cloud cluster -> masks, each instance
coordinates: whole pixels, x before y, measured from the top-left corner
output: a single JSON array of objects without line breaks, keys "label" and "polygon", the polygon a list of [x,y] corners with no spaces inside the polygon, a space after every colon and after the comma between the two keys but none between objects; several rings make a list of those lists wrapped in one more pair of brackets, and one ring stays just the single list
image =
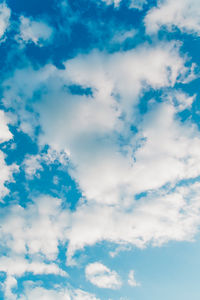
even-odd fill
[{"label": "cloud cluster", "polygon": [[69,220],[68,213],[66,210],[62,210],[61,204],[61,200],[45,196],[41,196],[32,203],[29,203],[26,208],[18,205],[10,206],[1,210],[1,219],[0,238],[2,242],[2,248],[7,249],[7,253],[11,255],[15,254],[22,255],[30,254],[28,255],[42,254],[46,259],[51,260],[57,258],[59,241],[64,241],[66,236],[66,232]]},{"label": "cloud cluster", "polygon": [[[40,196],[24,206],[13,204],[0,210],[0,237],[3,256],[0,259],[0,271],[7,275],[3,288],[7,299],[17,299],[12,290],[16,286],[18,277],[26,273],[39,274],[53,274],[65,277],[66,273],[56,265],[60,245],[65,246],[67,257],[66,265],[73,264],[73,257],[76,251],[103,241],[142,248],[150,245],[159,246],[171,240],[179,241],[192,240],[197,232],[200,224],[200,205],[199,200],[200,184],[198,180],[200,173],[200,133],[198,127],[190,120],[182,121],[179,113],[191,107],[196,97],[175,89],[176,84],[186,84],[195,78],[194,71],[195,65],[190,64],[188,57],[181,54],[179,42],[161,42],[157,44],[145,43],[130,50],[108,53],[104,51],[94,50],[86,54],[80,54],[64,62],[61,70],[51,64],[41,67],[34,68],[30,65],[15,71],[3,84],[3,104],[10,113],[11,121],[7,119],[4,112],[0,110],[0,144],[6,143],[13,138],[8,126],[8,121],[35,140],[40,151],[35,155],[26,155],[22,164],[25,171],[27,180],[43,171],[43,163],[54,164],[58,161],[63,165],[68,164],[69,173],[76,182],[82,194],[82,198],[73,211],[63,206],[61,199],[45,196]],[[149,34],[156,33],[164,25],[171,31],[176,25],[181,31],[200,34],[198,2],[193,0],[194,7],[186,0],[176,2],[169,0],[159,2],[158,7],[150,9],[144,21]],[[40,46],[49,41],[53,34],[53,29],[44,22],[20,16],[20,32],[17,39],[24,43],[33,43]],[[47,290],[41,286],[26,288],[20,299],[53,299],[96,300],[96,297],[83,291],[58,288]],[[123,283],[118,274],[98,261],[87,265],[85,271],[86,279],[99,288],[119,289]],[[1,168],[0,185],[2,199],[9,191],[5,184],[12,179],[12,175],[17,166],[7,166],[4,152],[0,150],[0,164]],[[0,37],[3,37],[9,23],[10,11],[4,3],[0,5]],[[159,91],[162,95],[159,100],[152,98],[148,100],[146,111],[141,114],[140,109],[144,103],[143,95],[149,91]],[[115,38],[122,42],[135,33],[131,30]],[[138,286],[132,269],[129,274],[128,284],[132,286]],[[141,9],[147,1],[130,1],[132,7]],[[119,6],[121,1],[104,0],[109,5]]]},{"label": "cloud cluster", "polygon": [[[198,204],[196,197],[198,185],[187,186],[185,195],[176,185],[181,184],[181,180],[193,180],[200,175],[200,155],[198,150],[200,146],[200,135],[197,127],[190,121],[182,122],[177,113],[186,108],[190,108],[196,96],[188,96],[182,92],[175,92],[170,90],[178,82],[186,83],[194,70],[188,66],[187,58],[180,55],[178,43],[162,43],[151,46],[146,44],[132,50],[110,54],[104,52],[94,51],[86,55],[79,55],[65,63],[65,69],[59,70],[50,65],[37,70],[29,68],[16,71],[13,76],[4,83],[4,102],[8,109],[11,104],[17,111],[22,130],[30,125],[28,133],[34,133],[34,124],[40,122],[41,132],[38,138],[40,147],[48,144],[56,153],[65,152],[70,161],[69,172],[79,186],[87,202],[78,206],[75,212],[57,212],[59,206],[58,199],[54,212],[60,219],[60,214],[65,216],[65,221],[57,223],[56,230],[51,230],[49,243],[42,244],[43,236],[37,238],[34,234],[29,241],[29,231],[21,233],[25,240],[30,253],[41,251],[50,256],[57,253],[58,240],[69,240],[68,253],[69,262],[75,251],[102,240],[118,243],[129,243],[143,248],[149,243],[159,245],[170,240],[190,240],[194,235],[198,226]],[[144,92],[150,89],[160,90],[168,88],[168,95],[158,104],[153,98],[149,103],[148,112],[142,116],[139,112],[138,105]],[[34,114],[25,113],[27,99],[32,99],[32,108],[37,114],[37,121],[34,121]],[[54,228],[54,223],[42,215],[43,219]],[[146,192],[147,196],[137,200],[137,195]],[[38,92],[40,102],[34,99],[34,92]],[[23,219],[30,209],[23,210]],[[15,99],[13,95],[20,95],[20,99]],[[137,131],[131,130],[132,125],[136,127]],[[27,169],[30,174],[36,171]],[[31,226],[35,227],[33,217]]]}]

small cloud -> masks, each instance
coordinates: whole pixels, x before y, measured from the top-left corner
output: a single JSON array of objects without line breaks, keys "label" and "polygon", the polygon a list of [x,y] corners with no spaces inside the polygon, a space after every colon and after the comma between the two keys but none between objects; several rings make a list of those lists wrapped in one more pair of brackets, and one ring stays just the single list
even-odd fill
[{"label": "small cloud", "polygon": [[88,280],[93,284],[99,287],[100,288],[114,289],[118,289],[120,288],[122,284],[119,276],[115,271],[111,271],[109,268],[102,264],[98,262],[97,262],[87,265],[85,272],[87,280]]},{"label": "small cloud", "polygon": [[134,270],[132,270],[129,272],[128,279],[128,284],[133,287],[140,286],[140,282],[139,284],[135,279],[135,274]]},{"label": "small cloud", "polygon": [[34,44],[39,46],[43,46],[46,41],[49,41],[53,33],[53,29],[47,24],[45,22],[41,21],[32,20],[32,19],[21,16],[20,19],[20,31],[19,35],[16,36],[17,40],[22,43],[34,43]]},{"label": "small cloud", "polygon": [[2,39],[10,23],[10,18],[11,12],[10,7],[9,9],[5,2],[1,4],[0,3],[0,41],[2,41],[1,39]]}]

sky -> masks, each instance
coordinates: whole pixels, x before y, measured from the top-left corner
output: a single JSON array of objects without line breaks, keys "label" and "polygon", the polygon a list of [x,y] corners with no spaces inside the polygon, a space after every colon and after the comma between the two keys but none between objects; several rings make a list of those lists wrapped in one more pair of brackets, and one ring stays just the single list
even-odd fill
[{"label": "sky", "polygon": [[200,121],[200,9],[199,0],[18,0],[0,1],[0,218],[0,299],[11,300],[131,300],[199,300],[200,289],[199,285],[200,271]]}]

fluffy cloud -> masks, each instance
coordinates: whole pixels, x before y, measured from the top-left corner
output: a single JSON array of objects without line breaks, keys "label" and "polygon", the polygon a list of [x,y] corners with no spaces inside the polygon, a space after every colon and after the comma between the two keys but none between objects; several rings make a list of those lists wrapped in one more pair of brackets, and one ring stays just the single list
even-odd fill
[{"label": "fluffy cloud", "polygon": [[25,17],[21,15],[20,20],[20,33],[17,37],[18,40],[26,43],[31,42],[39,46],[41,46],[47,41],[50,39],[53,33],[53,30],[49,25],[42,21],[33,20]]},{"label": "fluffy cloud", "polygon": [[10,23],[10,18],[11,12],[7,5],[6,6],[5,2],[0,4],[0,41],[3,38],[6,31]]},{"label": "fluffy cloud", "polygon": [[68,236],[69,241],[68,250],[68,260],[71,264],[71,258],[75,251],[82,248],[86,245],[93,245],[98,242],[104,240],[120,244],[131,244],[140,248],[144,248],[151,243],[154,246],[159,246],[171,240],[179,241],[192,240],[197,232],[200,222],[199,213],[200,207],[198,197],[200,186],[199,182],[186,187],[178,187],[174,190],[168,191],[164,189],[159,192],[151,192],[145,197],[133,202],[132,208],[126,209],[126,208],[103,205],[81,205],[73,215],[71,230]]},{"label": "fluffy cloud", "polygon": [[54,274],[64,276],[66,276],[66,273],[60,269],[59,268],[56,264],[52,263],[50,264],[46,264],[40,261],[32,261],[30,262],[22,257],[14,256],[13,257],[1,256],[0,261],[0,270],[1,272],[5,272],[8,276],[21,276],[25,273],[42,274]]},{"label": "fluffy cloud", "polygon": [[31,273],[35,275],[40,274],[41,275],[47,274],[51,274],[58,275],[66,277],[67,276],[66,272],[65,272],[59,268],[56,264],[52,263],[50,264],[46,264],[41,261],[37,260],[33,261],[29,261],[26,259],[22,257],[18,256],[9,257],[5,256],[1,256],[0,261],[0,271],[5,273],[6,275],[6,279],[2,285],[4,293],[6,299],[13,300],[17,299],[17,296],[11,290],[17,286],[17,278],[24,275],[26,273]]},{"label": "fluffy cloud", "polygon": [[134,270],[131,270],[129,273],[128,280],[128,284],[133,287],[140,286],[140,284],[135,280],[135,276],[134,272],[135,274]]},{"label": "fluffy cloud", "polygon": [[86,278],[93,284],[99,287],[100,288],[117,289],[120,288],[121,284],[122,284],[118,274],[114,271],[111,271],[109,268],[102,264],[98,262],[88,264],[85,270]]},{"label": "fluffy cloud", "polygon": [[[103,52],[94,51],[86,55],[79,55],[65,63],[66,69],[59,70],[50,65],[38,70],[29,68],[16,71],[14,75],[4,83],[4,102],[8,109],[11,105],[18,113],[19,121],[23,124],[32,124],[33,128],[29,132],[34,132],[34,124],[40,123],[41,133],[38,138],[40,146],[48,145],[58,153],[64,151],[70,160],[69,171],[78,184],[87,203],[78,205],[76,212],[60,211],[60,202],[56,199],[54,210],[56,223],[48,214],[44,217],[36,203],[25,210],[19,207],[12,208],[17,216],[21,213],[22,225],[16,232],[13,239],[7,241],[7,246],[21,252],[27,247],[29,253],[42,253],[49,258],[57,256],[58,241],[68,241],[68,263],[76,250],[103,240],[124,244],[129,244],[144,247],[149,243],[159,245],[170,240],[190,240],[196,232],[199,224],[199,207],[195,197],[199,189],[198,185],[187,187],[185,196],[180,188],[173,189],[181,180],[194,179],[200,175],[200,153],[199,155],[200,135],[198,129],[191,121],[183,122],[179,119],[177,112],[190,107],[195,96],[188,96],[180,91],[176,93],[169,92],[161,104],[150,101],[147,113],[141,116],[137,108],[142,92],[149,88],[170,90],[178,82],[186,83],[193,70],[185,66],[188,61],[179,54],[179,46],[175,43],[162,43],[154,46],[144,45],[132,50],[110,54]],[[32,109],[36,112],[37,119],[32,115],[25,118],[27,99],[34,99]],[[5,228],[12,228],[15,217],[5,223]],[[41,102],[33,98],[35,92],[39,92]],[[145,192],[147,196],[137,200],[137,195]],[[39,235],[36,227],[47,228],[47,233],[40,230]],[[78,93],[71,90],[74,86],[81,88]],[[137,132],[130,130],[132,125],[137,127]],[[52,205],[50,198],[45,206]],[[14,95],[22,95],[18,100]],[[21,129],[28,128],[24,125]],[[18,241],[12,244],[12,240]],[[39,220],[36,224],[35,219]]]},{"label": "fluffy cloud", "polygon": [[64,289],[62,287],[58,287],[54,289],[46,289],[42,287],[28,287],[28,285],[25,291],[25,294],[18,298],[20,300],[33,300],[37,299],[46,300],[46,299],[51,300],[58,300],[56,299],[65,300],[100,300],[94,296],[96,295],[91,294],[79,289],[76,290]]},{"label": "fluffy cloud", "polygon": [[176,27],[180,29],[181,31],[193,34],[200,35],[200,15],[199,0],[180,0],[176,1],[170,0],[158,1],[158,7],[151,9],[148,13],[145,19],[146,28],[148,33],[156,33],[161,27],[165,26],[168,30],[172,30]]},{"label": "fluffy cloud", "polygon": [[16,205],[12,206],[1,211],[1,223],[0,236],[2,243],[2,248],[7,249],[7,253],[22,255],[29,254],[29,255],[40,254],[44,256],[45,258],[50,260],[55,259],[58,253],[58,249],[59,241],[64,241],[65,239],[69,219],[67,211],[62,211],[61,200],[49,197],[41,197],[35,200],[34,204],[28,204],[26,208]]}]

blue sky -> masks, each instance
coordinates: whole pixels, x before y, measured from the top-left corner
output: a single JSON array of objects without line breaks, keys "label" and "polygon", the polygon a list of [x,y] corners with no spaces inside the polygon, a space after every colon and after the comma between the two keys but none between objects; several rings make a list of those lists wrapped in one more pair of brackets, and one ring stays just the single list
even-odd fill
[{"label": "blue sky", "polygon": [[200,8],[198,0],[129,0],[49,0],[43,1],[7,0],[0,3],[0,156],[0,299],[13,300],[63,300],[156,300],[199,299],[200,201],[200,113],[199,96]]}]

